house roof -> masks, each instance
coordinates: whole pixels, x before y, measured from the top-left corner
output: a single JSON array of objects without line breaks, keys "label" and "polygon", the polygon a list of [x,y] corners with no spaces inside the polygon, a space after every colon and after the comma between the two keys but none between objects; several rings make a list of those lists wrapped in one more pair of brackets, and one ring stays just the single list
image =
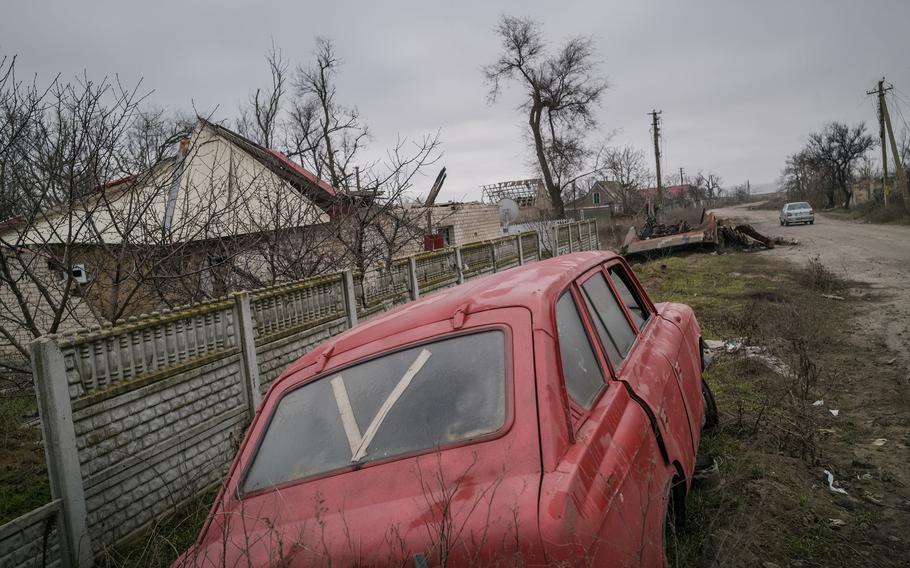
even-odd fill
[{"label": "house roof", "polygon": [[200,118],[201,122],[243,149],[266,167],[290,183],[308,197],[315,200],[319,205],[325,207],[333,204],[339,196],[338,191],[330,184],[296,163],[280,151],[266,148],[225,127]]},{"label": "house roof", "polygon": [[[301,201],[315,205],[313,213],[304,212],[305,219],[295,217],[292,222],[306,224],[324,223],[342,196],[329,184],[277,151],[267,149],[228,129],[200,118],[192,140],[199,140],[199,136],[213,137],[236,147],[269,172],[282,186],[267,188],[262,184],[251,186],[248,194],[238,207],[230,202],[230,184],[210,188],[204,183],[198,184],[193,176],[216,175],[221,183],[229,176],[229,169],[212,175],[213,164],[207,162],[218,157],[208,152],[203,158],[198,152],[200,145],[186,159],[186,164],[174,156],[160,160],[146,172],[113,180],[97,187],[75,204],[66,204],[49,209],[22,231],[23,219],[0,220],[0,232],[5,242],[39,243],[72,241],[77,242],[120,242],[124,225],[120,220],[125,215],[140,215],[145,226],[178,227],[174,238],[180,240],[196,240],[256,232],[267,221],[264,217],[270,209],[255,204],[287,193],[283,198],[288,204]],[[215,217],[207,218],[203,213],[212,210]],[[104,206],[97,209],[94,205],[104,199]],[[177,226],[176,216],[181,216],[181,226]],[[229,210],[237,215],[223,215]]]},{"label": "house roof", "polygon": [[[692,186],[689,184],[683,184],[679,185],[674,185],[663,187],[664,194],[676,198],[685,197]],[[657,196],[657,188],[650,187],[652,188],[644,188],[640,190],[643,196],[647,198],[651,198]]]}]

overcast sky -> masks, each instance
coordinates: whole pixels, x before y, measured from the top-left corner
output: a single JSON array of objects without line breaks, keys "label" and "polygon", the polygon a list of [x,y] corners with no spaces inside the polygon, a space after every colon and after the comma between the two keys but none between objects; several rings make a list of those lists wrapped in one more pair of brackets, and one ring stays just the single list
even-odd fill
[{"label": "overcast sky", "polygon": [[[91,77],[117,74],[128,83],[142,78],[155,106],[215,112],[215,118],[232,121],[249,91],[268,82],[263,54],[274,41],[293,64],[309,62],[317,35],[332,39],[345,62],[339,84],[341,102],[358,107],[373,131],[375,152],[391,144],[398,134],[413,136],[441,129],[449,177],[440,199],[479,199],[482,184],[534,175],[521,137],[526,119],[516,110],[518,90],[512,89],[495,105],[488,105],[480,67],[495,60],[500,46],[492,31],[501,13],[531,17],[541,22],[553,45],[577,34],[595,39],[603,74],[611,85],[600,112],[600,138],[614,132],[613,144],[631,144],[651,153],[648,110],[663,109],[665,169],[710,170],[720,174],[728,186],[748,179],[758,187],[776,180],[785,156],[801,148],[808,134],[830,120],[866,121],[877,136],[873,102],[865,93],[883,76],[903,91],[904,113],[910,120],[910,1],[736,1],[732,0],[548,2],[396,1],[369,2],[109,1],[85,2],[5,2],[0,19],[0,54],[18,54],[20,76],[26,72],[48,79],[58,72],[69,78],[86,70]],[[436,174],[435,168],[424,181],[428,188]]]}]

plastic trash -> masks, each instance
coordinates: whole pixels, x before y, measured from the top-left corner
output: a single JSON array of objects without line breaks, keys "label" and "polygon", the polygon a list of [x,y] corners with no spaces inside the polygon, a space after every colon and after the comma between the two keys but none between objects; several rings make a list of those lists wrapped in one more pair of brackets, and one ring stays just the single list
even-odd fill
[{"label": "plastic trash", "polygon": [[828,489],[832,492],[841,494],[848,495],[848,492],[842,488],[838,487],[835,487],[834,482],[834,478],[833,474],[829,471],[825,469],[823,471],[827,478],[828,485]]}]

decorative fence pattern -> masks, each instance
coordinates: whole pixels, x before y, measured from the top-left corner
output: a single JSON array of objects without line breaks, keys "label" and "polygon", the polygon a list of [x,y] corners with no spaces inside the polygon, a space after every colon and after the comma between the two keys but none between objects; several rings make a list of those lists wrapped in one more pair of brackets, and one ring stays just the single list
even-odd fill
[{"label": "decorative fence pattern", "polygon": [[[321,342],[388,308],[476,277],[541,259],[539,234],[530,232],[394,260],[389,269],[331,274],[131,320],[116,326],[39,339],[31,347],[53,502],[0,527],[0,566],[89,565],[102,550],[141,530],[200,491],[220,481],[263,392],[289,364]],[[593,222],[558,225],[555,238],[563,252],[598,248]]]},{"label": "decorative fence pattern", "polygon": [[575,223],[569,223],[555,226],[553,230],[555,234],[553,241],[556,245],[555,255],[559,255],[597,248],[597,237],[596,224],[594,220],[586,220]]}]

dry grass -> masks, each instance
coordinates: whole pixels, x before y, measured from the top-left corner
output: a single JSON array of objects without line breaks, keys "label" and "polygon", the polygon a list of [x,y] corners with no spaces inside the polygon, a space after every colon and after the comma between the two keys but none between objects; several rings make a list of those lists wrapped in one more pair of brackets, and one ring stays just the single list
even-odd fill
[{"label": "dry grass", "polygon": [[865,202],[854,206],[850,209],[835,209],[826,211],[826,214],[839,218],[843,218],[861,220],[871,223],[884,224],[901,224],[906,225],[910,224],[910,210],[903,203],[898,201],[887,206],[878,205],[872,202]]},{"label": "dry grass", "polygon": [[[693,305],[707,337],[742,338],[746,344],[764,346],[790,368],[781,376],[759,359],[739,355],[721,356],[705,376],[715,392],[721,415],[721,426],[703,439],[703,448],[719,460],[722,481],[719,490],[691,492],[687,500],[687,524],[672,543],[672,566],[761,566],[769,561],[778,566],[829,566],[835,557],[839,566],[890,566],[892,543],[877,534],[882,508],[833,494],[826,490],[821,469],[833,470],[842,481],[850,470],[856,426],[847,420],[832,417],[825,406],[814,406],[813,401],[850,398],[843,390],[848,375],[865,384],[874,378],[862,374],[867,367],[854,358],[849,321],[854,317],[854,303],[828,300],[819,295],[820,290],[848,293],[848,284],[840,281],[816,261],[801,270],[783,266],[757,254],[677,256],[641,264],[635,268],[657,301],[674,300]],[[838,441],[829,434],[832,421],[837,423]],[[845,527],[833,527],[829,519],[846,520]]]}]

